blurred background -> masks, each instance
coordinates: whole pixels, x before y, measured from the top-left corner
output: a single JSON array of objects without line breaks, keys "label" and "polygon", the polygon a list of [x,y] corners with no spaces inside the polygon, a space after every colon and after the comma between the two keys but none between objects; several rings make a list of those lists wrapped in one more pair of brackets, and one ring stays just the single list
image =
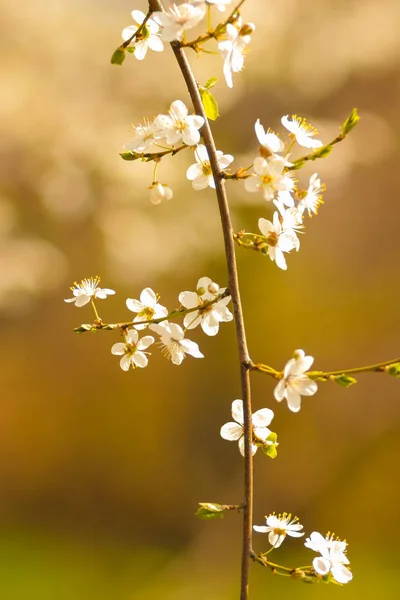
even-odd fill
[{"label": "blurred background", "polygon": [[[119,337],[113,332],[76,336],[72,328],[93,318],[90,309],[64,304],[73,281],[99,274],[102,286],[117,289],[117,294],[98,306],[105,321],[129,320],[125,302],[149,285],[161,295],[162,304],[175,309],[180,290],[194,290],[199,277],[206,275],[225,286],[226,272],[216,200],[211,191],[194,192],[184,175],[193,158],[188,151],[160,164],[159,179],[174,188],[174,199],[160,206],[150,205],[147,187],[152,182],[152,165],[122,162],[118,154],[129,139],[129,126],[166,110],[174,99],[190,102],[171,52],[150,53],[141,64],[130,54],[122,68],[110,66],[110,57],[134,8],[146,11],[146,1],[23,1],[3,4],[0,41],[2,50],[0,234],[1,401],[0,412],[0,591],[4,600],[187,600],[228,600],[238,598],[241,518],[233,513],[218,522],[200,522],[193,516],[198,501],[242,502],[243,463],[236,446],[219,438],[219,427],[230,419],[230,405],[240,392],[233,324],[224,324],[216,338],[206,338],[199,329],[191,334],[207,358],[200,361],[188,357],[179,369],[154,352],[148,369],[123,373],[109,348]],[[213,126],[218,148],[237,157],[236,166],[246,166],[256,153],[255,119],[281,133],[280,116],[297,112],[317,126],[323,142],[331,140],[353,107],[358,107],[362,121],[330,157],[300,171],[301,184],[316,170],[328,187],[318,217],[308,221],[300,253],[288,256],[288,272],[282,272],[266,257],[239,249],[237,254],[251,357],[281,369],[296,347],[316,357],[315,369],[332,370],[384,361],[399,356],[399,247],[398,172],[400,129],[400,3],[396,0],[247,1],[241,14],[257,26],[244,72],[235,77],[233,92],[224,85],[220,56],[189,56],[199,81],[220,77],[215,92],[222,116]],[[268,406],[276,412],[272,428],[279,433],[279,456],[274,462],[258,454],[255,461],[255,524],[272,511],[297,513],[307,532],[331,530],[347,541],[355,580],[342,590],[334,586],[309,586],[275,577],[257,565],[252,568],[252,598],[376,598],[398,597],[399,476],[399,382],[389,376],[366,374],[349,390],[327,383],[294,414],[273,400],[274,381],[256,373],[253,378],[254,410]],[[228,183],[235,229],[255,230],[258,217],[271,215],[271,208],[258,195],[245,193],[241,183]],[[314,555],[300,541],[288,540],[276,554],[276,560],[289,565],[309,564]],[[267,550],[267,538],[256,534],[255,550]]]}]

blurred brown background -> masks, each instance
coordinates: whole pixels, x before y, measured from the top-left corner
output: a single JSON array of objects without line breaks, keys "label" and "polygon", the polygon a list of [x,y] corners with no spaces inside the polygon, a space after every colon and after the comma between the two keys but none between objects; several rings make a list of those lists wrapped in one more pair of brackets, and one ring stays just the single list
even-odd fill
[{"label": "blurred brown background", "polygon": [[[117,153],[129,138],[129,125],[166,110],[173,99],[189,100],[171,53],[149,54],[142,64],[129,55],[122,69],[108,63],[134,8],[145,10],[146,2],[23,0],[17,4],[3,2],[0,41],[2,53],[0,243],[1,393],[0,424],[0,596],[6,600],[187,600],[230,600],[238,597],[241,518],[233,515],[214,523],[198,522],[193,516],[198,501],[241,502],[243,462],[236,447],[219,438],[219,427],[230,419],[230,404],[240,393],[233,325],[223,325],[217,339],[206,338],[199,329],[192,334],[206,356],[202,361],[188,357],[179,369],[154,352],[147,370],[124,373],[110,352],[114,333],[76,336],[72,327],[91,320],[91,310],[64,304],[72,281],[100,273],[103,286],[117,289],[117,295],[99,305],[104,320],[126,320],[125,297],[137,298],[144,287],[152,286],[170,309],[176,307],[179,291],[194,288],[199,276],[207,275],[224,286],[226,274],[216,201],[211,191],[194,193],[184,173],[192,158],[185,152],[159,166],[159,178],[174,187],[173,201],[154,208],[147,199],[152,166],[123,162]],[[215,92],[223,115],[213,126],[219,149],[235,154],[237,166],[248,164],[257,148],[253,127],[256,119],[280,132],[280,116],[297,112],[318,126],[322,140],[328,142],[355,105],[363,121],[329,158],[300,172],[304,184],[316,169],[328,188],[318,217],[308,222],[300,253],[288,256],[288,272],[282,273],[267,258],[239,249],[238,258],[251,357],[281,368],[296,347],[316,356],[315,368],[329,370],[383,361],[399,355],[399,245],[398,174],[400,127],[400,3],[396,0],[247,1],[242,16],[257,25],[244,73],[235,76],[233,92],[225,87],[220,56],[190,56],[199,81],[221,77]],[[287,510],[297,514],[308,532],[330,530],[347,539],[355,580],[342,590],[332,586],[307,586],[275,577],[255,565],[252,570],[252,598],[376,598],[398,597],[399,475],[399,382],[389,376],[364,374],[358,385],[346,390],[332,384],[321,385],[317,395],[305,400],[297,416],[273,400],[273,380],[254,375],[254,410],[268,405],[276,411],[273,428],[280,436],[279,457],[274,461],[255,456],[255,523],[262,524],[264,513]],[[272,214],[259,196],[246,194],[241,184],[229,184],[235,229],[255,230],[258,217]],[[300,542],[288,541],[275,556],[290,565],[305,564],[313,557]],[[255,549],[267,549],[266,537],[256,536]]]}]

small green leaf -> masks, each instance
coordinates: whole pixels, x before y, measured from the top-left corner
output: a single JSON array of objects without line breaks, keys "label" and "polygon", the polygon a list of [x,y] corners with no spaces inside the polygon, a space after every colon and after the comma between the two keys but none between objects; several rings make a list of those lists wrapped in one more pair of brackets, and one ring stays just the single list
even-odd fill
[{"label": "small green leaf", "polygon": [[210,89],[215,86],[218,80],[216,77],[212,77],[205,83],[204,88],[206,89]]},{"label": "small green leaf", "polygon": [[400,376],[400,363],[395,363],[388,366],[387,369],[388,374],[396,378],[399,378]]},{"label": "small green leaf", "polygon": [[210,91],[206,90],[208,89],[202,90],[200,88],[200,91],[202,102],[207,118],[211,120],[216,120],[219,115],[219,111],[217,102],[215,98]]},{"label": "small green leaf", "polygon": [[73,330],[76,333],[85,333],[89,331],[95,330],[91,324],[82,324],[82,325],[78,327]]},{"label": "small green leaf", "polygon": [[142,156],[132,151],[128,151],[126,152],[120,153],[120,155],[123,160],[130,161],[138,160]]},{"label": "small green leaf", "polygon": [[319,158],[324,158],[330,154],[333,148],[333,146],[328,144],[328,145],[322,147],[314,153],[312,154],[310,158],[311,160],[315,160]]},{"label": "small green leaf", "polygon": [[128,46],[126,49],[126,51],[130,53],[134,53],[135,49],[135,46]]},{"label": "small green leaf", "polygon": [[195,514],[199,518],[204,520],[208,520],[220,518],[223,518],[224,514],[224,508],[222,505],[215,503],[199,503],[199,507]]},{"label": "small green leaf", "polygon": [[262,447],[263,452],[268,456],[273,459],[277,457],[277,453],[278,454],[276,445],[266,445]]},{"label": "small green leaf", "polygon": [[351,113],[350,115],[343,124],[341,130],[342,135],[347,135],[357,124],[360,119],[360,118],[358,114],[357,108],[354,108]]},{"label": "small green leaf", "polygon": [[347,388],[356,383],[357,383],[357,380],[353,377],[343,374],[341,375],[334,377],[334,381],[343,387]]},{"label": "small green leaf", "polygon": [[111,64],[121,66],[124,61],[126,57],[126,53],[124,47],[120,45],[114,52],[111,58]]}]

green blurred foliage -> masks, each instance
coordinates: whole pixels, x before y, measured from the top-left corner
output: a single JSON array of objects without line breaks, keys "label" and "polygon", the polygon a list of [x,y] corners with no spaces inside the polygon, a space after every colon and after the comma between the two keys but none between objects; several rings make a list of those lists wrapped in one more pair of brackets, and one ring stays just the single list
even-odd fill
[{"label": "green blurred foliage", "polygon": [[[183,175],[194,157],[183,152],[161,164],[158,176],[175,190],[172,202],[154,208],[147,200],[153,165],[122,161],[118,154],[129,137],[129,124],[165,111],[174,99],[189,100],[171,53],[151,54],[141,64],[130,54],[120,69],[108,62],[134,7],[145,10],[146,2],[21,1],[17,4],[3,3],[0,42],[3,54],[0,152],[0,314],[2,330],[0,420],[0,596],[8,600],[154,600],[230,600],[238,597],[240,553],[240,517],[234,512],[215,522],[201,522],[193,516],[199,502],[241,503],[243,461],[236,447],[219,438],[219,427],[229,419],[231,402],[240,392],[233,325],[224,325],[215,340],[193,332],[206,358],[198,362],[189,357],[179,369],[154,352],[147,370],[123,374],[109,348],[119,337],[113,332],[75,335],[72,328],[91,320],[90,309],[63,304],[72,281],[100,273],[103,286],[117,289],[117,295],[98,305],[104,320],[127,319],[125,300],[149,285],[161,294],[163,304],[175,309],[179,291],[193,289],[199,277],[207,274],[223,286],[226,276],[218,212],[213,192],[195,193]],[[322,140],[331,141],[353,106],[357,106],[362,121],[327,158],[306,166],[300,175],[303,184],[316,169],[327,188],[319,215],[308,222],[300,253],[288,257],[288,272],[282,273],[265,257],[238,249],[241,286],[252,359],[280,368],[299,346],[316,357],[315,370],[338,370],[399,356],[398,308],[400,299],[398,233],[397,170],[400,133],[399,36],[400,5],[397,0],[375,0],[248,2],[242,13],[257,26],[244,72],[234,78],[234,90],[225,88],[219,56],[189,56],[199,82],[218,77],[214,92],[222,116],[213,124],[218,148],[237,157],[234,167],[249,165],[256,150],[255,119],[280,132],[280,116],[297,112],[317,125]],[[253,566],[253,598],[376,598],[397,598],[398,529],[400,498],[398,475],[400,405],[398,381],[386,375],[365,374],[349,389],[321,383],[317,396],[304,399],[301,413],[294,415],[273,400],[273,380],[254,374],[254,409],[269,406],[275,410],[273,429],[279,434],[279,455],[273,462],[258,452],[255,463],[255,524],[271,511],[297,513],[307,532],[330,530],[347,539],[355,580],[343,591],[333,586],[305,586],[273,576],[257,565]],[[228,182],[235,229],[255,230],[258,217],[271,215],[271,207],[259,198],[245,193],[241,183]],[[276,555],[289,565],[311,560],[300,541],[289,541]],[[265,550],[265,538],[255,536],[256,550]]]}]

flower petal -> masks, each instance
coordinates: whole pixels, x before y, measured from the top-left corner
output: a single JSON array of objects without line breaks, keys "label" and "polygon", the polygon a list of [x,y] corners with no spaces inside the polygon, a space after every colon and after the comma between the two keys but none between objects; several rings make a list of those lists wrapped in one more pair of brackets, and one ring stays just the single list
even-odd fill
[{"label": "flower petal", "polygon": [[270,408],[265,408],[257,411],[252,415],[252,422],[254,427],[267,427],[271,422],[274,417],[274,413]]},{"label": "flower petal", "polygon": [[233,419],[238,423],[242,426],[244,422],[243,407],[243,401],[239,399],[235,399],[232,403],[231,411]]},{"label": "flower petal", "polygon": [[228,422],[221,427],[220,434],[223,439],[230,441],[235,441],[240,439],[243,435],[243,430],[242,426],[241,426],[236,423],[232,422]]}]

